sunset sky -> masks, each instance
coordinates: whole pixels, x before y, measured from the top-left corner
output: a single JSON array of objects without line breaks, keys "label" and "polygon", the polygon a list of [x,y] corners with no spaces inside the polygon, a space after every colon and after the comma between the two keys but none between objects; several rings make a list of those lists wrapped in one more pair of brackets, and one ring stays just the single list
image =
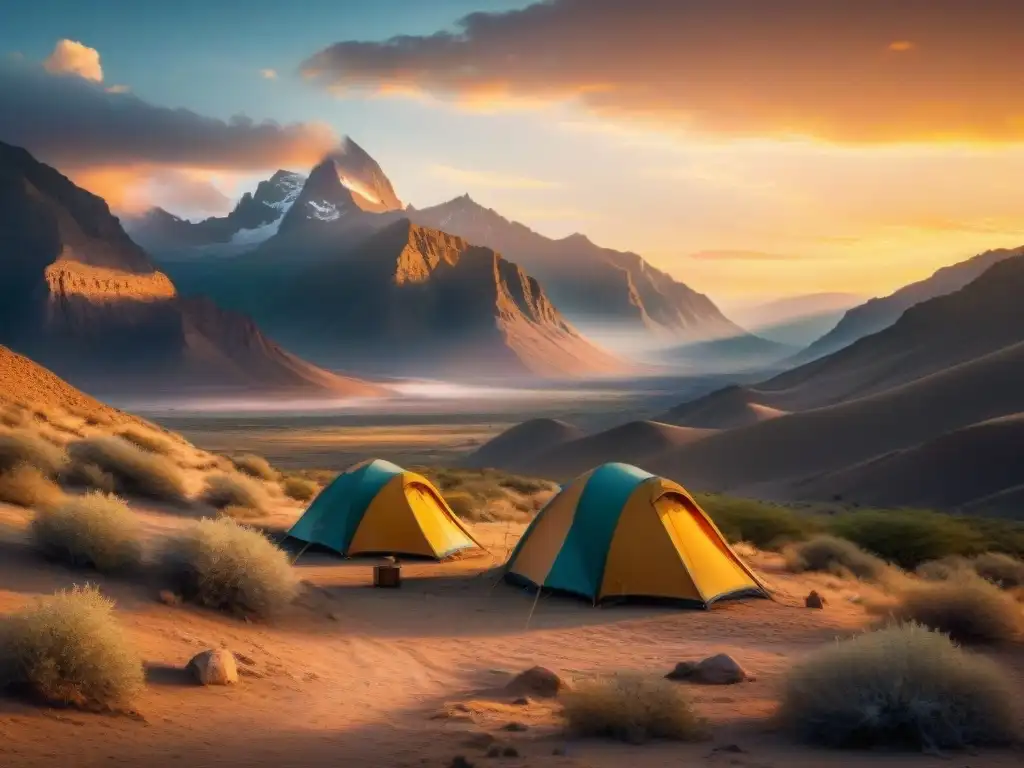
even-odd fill
[{"label": "sunset sky", "polygon": [[880,294],[982,250],[1024,245],[1024,3],[1014,0],[554,0],[538,3],[509,0],[177,0],[173,3],[37,0],[4,4],[0,43],[0,140],[23,145],[123,211],[158,204],[191,217],[225,213],[239,194],[279,167],[305,171],[345,133],[378,159],[403,201],[425,207],[468,192],[478,201],[553,237],[581,231],[602,245],[635,251],[727,306],[758,298],[825,291]]}]

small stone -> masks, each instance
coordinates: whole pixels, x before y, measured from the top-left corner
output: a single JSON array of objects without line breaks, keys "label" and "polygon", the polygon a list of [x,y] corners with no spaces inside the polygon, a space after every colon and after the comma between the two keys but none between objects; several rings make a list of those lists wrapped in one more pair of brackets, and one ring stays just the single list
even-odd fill
[{"label": "small stone", "polygon": [[182,601],[180,596],[169,590],[161,590],[158,594],[159,601],[169,606],[176,606],[180,605]]},{"label": "small stone", "polygon": [[509,745],[502,749],[501,754],[504,757],[519,757],[519,752],[517,748],[513,746]]},{"label": "small stone", "polygon": [[519,706],[527,706],[530,704],[530,700],[526,697],[519,697],[511,701],[512,705]]},{"label": "small stone", "polygon": [[744,753],[747,751],[735,744],[730,744],[713,747],[712,752],[737,753]]},{"label": "small stone", "polygon": [[239,678],[235,657],[231,652],[223,649],[212,649],[200,653],[191,659],[187,666],[187,668],[199,683],[206,686],[215,685],[227,685],[237,683]]},{"label": "small stone", "polygon": [[823,609],[826,601],[821,597],[817,591],[812,590],[805,599],[805,606],[810,609]]},{"label": "small stone", "polygon": [[512,695],[532,695],[544,698],[552,698],[557,696],[559,692],[566,687],[565,682],[556,674],[552,671],[543,667],[536,666],[519,674],[508,683],[505,691]]},{"label": "small stone", "polygon": [[502,726],[502,730],[509,732],[524,732],[528,730],[528,726],[523,723],[517,721],[513,721],[506,724]]},{"label": "small stone", "polygon": [[486,732],[481,731],[470,734],[463,742],[464,746],[480,749],[486,749],[493,748],[497,739],[494,735]]},{"label": "small stone", "polygon": [[740,683],[752,679],[741,666],[730,656],[726,654],[718,654],[707,658],[698,663],[684,679],[698,683],[710,685],[724,685]]},{"label": "small stone", "polygon": [[566,756],[566,749],[563,747],[555,747],[552,751],[552,755],[557,756]]},{"label": "small stone", "polygon": [[474,764],[465,757],[461,755],[456,755],[451,761],[448,768],[474,768]]},{"label": "small stone", "polygon": [[664,677],[670,680],[684,680],[690,678],[698,666],[698,662],[692,661],[684,661],[676,664],[675,668]]},{"label": "small stone", "polygon": [[494,758],[502,756],[502,749],[499,745],[495,744],[488,748],[486,755],[489,758]]}]

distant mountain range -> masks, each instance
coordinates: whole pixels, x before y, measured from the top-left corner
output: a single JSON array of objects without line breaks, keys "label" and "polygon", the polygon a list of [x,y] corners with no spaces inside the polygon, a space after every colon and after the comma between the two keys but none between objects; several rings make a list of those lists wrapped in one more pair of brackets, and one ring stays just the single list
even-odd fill
[{"label": "distant mountain range", "polygon": [[128,237],[103,200],[81,189],[50,167],[38,162],[26,150],[0,143],[0,232],[4,233],[0,256],[0,342],[28,356],[87,391],[114,394],[224,392],[245,391],[371,396],[385,393],[383,387],[337,376],[299,359],[266,338],[249,318],[225,311],[203,297],[181,298],[173,282],[150,262],[145,252]]},{"label": "distant mountain range", "polygon": [[[349,246],[400,219],[461,237],[469,243],[494,249],[538,280],[557,309],[585,333],[592,328],[614,328],[659,334],[669,343],[747,336],[746,332],[726,318],[709,298],[652,266],[637,254],[601,248],[579,233],[563,239],[549,239],[476,203],[467,195],[433,207],[417,210],[408,205],[404,210],[387,176],[366,152],[349,139],[341,151],[329,155],[305,177],[282,170],[260,184],[255,195],[244,197],[229,216],[191,223],[158,209],[126,224],[131,236],[162,261],[176,262],[198,255],[236,255],[244,250],[276,251],[305,259],[304,251],[330,242],[335,249]],[[296,192],[299,179],[305,184]]]},{"label": "distant mountain range", "polygon": [[801,348],[805,347],[832,330],[848,310],[864,302],[864,297],[855,294],[838,292],[823,292],[786,297],[766,302],[734,308],[730,312],[730,316],[746,329],[767,340]]}]

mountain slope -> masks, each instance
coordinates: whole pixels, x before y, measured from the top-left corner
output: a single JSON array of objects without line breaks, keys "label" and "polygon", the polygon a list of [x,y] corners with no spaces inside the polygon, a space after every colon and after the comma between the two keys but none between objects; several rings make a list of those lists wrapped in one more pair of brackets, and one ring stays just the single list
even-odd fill
[{"label": "mountain slope", "polygon": [[823,357],[890,326],[909,308],[927,300],[952,293],[973,281],[993,265],[1013,256],[1024,254],[1024,247],[1010,250],[1002,249],[985,252],[965,261],[940,269],[926,279],[903,287],[887,297],[873,299],[846,312],[835,328],[830,331],[790,360],[791,365],[795,366]]},{"label": "mountain slope", "polygon": [[278,169],[270,178],[259,183],[255,193],[246,192],[232,211],[225,217],[212,217],[196,223],[177,217],[161,208],[154,208],[138,218],[126,220],[125,226],[132,238],[145,248],[156,253],[180,251],[184,249],[215,245],[242,247],[252,247],[275,234],[282,219],[295,201],[305,182],[305,177],[300,174]]},{"label": "mountain slope", "polygon": [[659,330],[693,340],[741,335],[745,332],[727,319],[710,299],[651,266],[640,255],[599,247],[580,233],[561,240],[551,240],[480,205],[466,195],[445,203],[420,210],[408,210],[407,214],[414,222],[458,235],[473,243],[497,250],[518,263],[543,284],[560,311],[581,326],[619,325]]},{"label": "mountain slope", "polygon": [[704,429],[733,429],[784,416],[787,412],[757,403],[759,395],[749,388],[737,385],[733,385],[718,390],[697,400],[682,404],[671,409],[658,419],[663,422],[680,426]]},{"label": "mountain slope", "polygon": [[40,163],[22,149],[0,143],[0,231],[5,235],[0,260],[0,342],[34,359],[77,386],[108,393],[247,390],[369,395],[383,392],[373,384],[340,378],[295,359],[261,334],[249,320],[221,312],[207,302],[182,301],[170,279],[151,264],[145,252],[128,237],[103,200],[79,188],[50,167]]},{"label": "mountain slope", "polygon": [[504,431],[481,446],[467,457],[463,462],[465,466],[476,468],[499,468],[522,464],[530,457],[564,443],[583,437],[583,431],[575,426],[559,420],[547,418],[537,418],[520,423]]},{"label": "mountain slope", "polygon": [[793,296],[732,310],[729,316],[749,331],[763,338],[785,344],[805,347],[833,329],[847,311],[863,303],[864,298],[855,294],[830,292]]}]

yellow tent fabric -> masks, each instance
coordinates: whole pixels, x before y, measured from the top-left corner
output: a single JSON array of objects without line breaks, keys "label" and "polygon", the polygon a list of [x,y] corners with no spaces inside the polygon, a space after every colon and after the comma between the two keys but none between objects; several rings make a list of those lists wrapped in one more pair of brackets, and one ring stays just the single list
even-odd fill
[{"label": "yellow tent fabric", "polygon": [[732,549],[711,520],[682,486],[626,464],[606,464],[581,476],[564,488],[541,512],[522,537],[505,566],[505,577],[513,582],[577,594],[598,601],[619,597],[663,598],[705,608],[718,600],[743,596],[769,596],[763,584]]},{"label": "yellow tent fabric", "polygon": [[346,556],[365,554],[407,555],[442,559],[458,552],[480,548],[473,536],[451,510],[437,489],[424,477],[382,460],[370,460],[356,465],[341,475],[318,496],[289,532],[290,537],[302,542],[320,545]]}]

